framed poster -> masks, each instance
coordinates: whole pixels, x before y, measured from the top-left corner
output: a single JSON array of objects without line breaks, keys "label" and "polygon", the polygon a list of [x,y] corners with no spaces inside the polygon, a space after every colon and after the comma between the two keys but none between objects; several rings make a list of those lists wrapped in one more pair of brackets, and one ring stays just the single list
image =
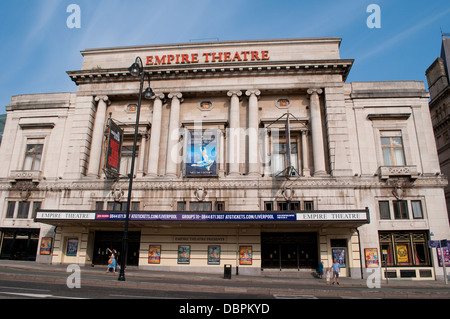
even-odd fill
[{"label": "framed poster", "polygon": [[221,246],[219,245],[211,245],[209,246],[208,247],[208,264],[211,265],[219,265],[220,263],[220,256]]},{"label": "framed poster", "polygon": [[339,263],[341,268],[342,268],[346,267],[346,259],[345,248],[332,248],[332,252],[333,260],[335,260]]},{"label": "framed poster", "polygon": [[187,137],[187,147],[185,163],[185,176],[218,176],[217,169],[217,130],[213,130],[188,130]]},{"label": "framed poster", "polygon": [[149,249],[148,262],[150,264],[160,264],[161,252],[161,246],[159,245],[149,245]]},{"label": "framed poster", "polygon": [[69,238],[67,242],[67,245],[66,256],[75,256],[77,255],[78,243],[78,238]]},{"label": "framed poster", "polygon": [[190,262],[190,254],[191,246],[189,245],[179,245],[178,248],[178,264],[189,264]]},{"label": "framed poster", "polygon": [[252,246],[240,246],[239,251],[239,261],[240,265],[252,265]]},{"label": "framed poster", "polygon": [[43,237],[41,240],[40,251],[40,255],[49,255],[51,254],[52,240],[54,240],[50,237]]},{"label": "framed poster", "polygon": [[377,248],[367,248],[365,249],[364,250],[365,256],[366,268],[375,267],[379,267],[379,263],[378,250]]},{"label": "framed poster", "polygon": [[409,260],[408,245],[404,244],[397,244],[396,248],[397,250],[397,261],[400,265],[400,263],[408,264],[409,262]]}]

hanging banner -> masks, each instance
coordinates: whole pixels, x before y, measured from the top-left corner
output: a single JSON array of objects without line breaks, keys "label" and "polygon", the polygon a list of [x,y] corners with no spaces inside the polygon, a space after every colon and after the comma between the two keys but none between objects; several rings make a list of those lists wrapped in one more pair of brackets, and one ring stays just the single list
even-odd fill
[{"label": "hanging banner", "polygon": [[185,169],[185,176],[217,176],[217,130],[189,130],[187,136],[187,147]]},{"label": "hanging banner", "polygon": [[120,171],[120,164],[121,152],[123,137],[123,131],[111,118],[109,121],[109,130],[108,137],[106,158],[105,169],[108,173],[114,176],[118,176]]}]

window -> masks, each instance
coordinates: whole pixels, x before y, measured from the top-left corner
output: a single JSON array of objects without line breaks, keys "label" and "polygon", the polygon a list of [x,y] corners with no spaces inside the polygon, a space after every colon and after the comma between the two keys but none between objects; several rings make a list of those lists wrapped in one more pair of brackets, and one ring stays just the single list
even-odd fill
[{"label": "window", "polygon": [[11,201],[8,201],[6,216],[6,218],[13,218],[14,216],[15,206],[15,202]]},{"label": "window", "polygon": [[395,232],[391,233],[387,232],[380,232],[379,234],[380,248],[382,252],[385,251],[386,255],[382,254],[382,266],[394,266],[431,266],[430,257],[430,251],[427,245],[427,234],[424,232]]},{"label": "window", "polygon": [[211,211],[212,209],[212,202],[191,202],[189,203],[190,207],[190,211]]},{"label": "window", "polygon": [[412,210],[413,214],[413,218],[416,219],[422,219],[424,218],[423,215],[421,201],[415,200],[413,201],[411,201]]},{"label": "window", "polygon": [[397,219],[408,219],[409,217],[407,203],[407,201],[403,200],[401,201],[395,201],[393,202],[394,214],[394,218]]},{"label": "window", "polygon": [[386,166],[402,166],[406,165],[405,162],[404,152],[403,145],[402,137],[400,132],[381,132],[381,144],[383,156],[384,164]]},{"label": "window", "polygon": [[[132,142],[125,142],[124,140],[124,144],[122,147],[121,156],[120,171],[120,175],[123,175],[128,176],[130,172],[131,168],[131,162],[133,150],[133,147]],[[136,159],[139,152],[139,147],[137,144],[136,147],[135,161],[134,170],[134,174],[136,174],[137,168],[137,161]]]},{"label": "window", "polygon": [[273,202],[271,201],[265,201],[264,203],[264,207],[265,211],[273,211]]},{"label": "window", "polygon": [[27,219],[28,217],[29,210],[30,204],[29,202],[19,202],[17,217],[18,218]]},{"label": "window", "polygon": [[[107,210],[114,211],[126,211],[127,207],[127,202],[118,202],[112,201],[107,203]],[[131,202],[131,208],[130,210],[131,212],[135,211],[139,211],[139,208],[140,202]]]},{"label": "window", "polygon": [[36,216],[37,209],[38,211],[41,207],[41,202],[40,202],[36,201],[38,202],[33,202],[32,216],[31,217],[33,220]]},{"label": "window", "polygon": [[223,201],[216,201],[215,204],[215,210],[218,211],[225,211],[225,202]]},{"label": "window", "polygon": [[380,201],[379,204],[380,215],[380,219],[391,219],[390,212],[389,201]]},{"label": "window", "polygon": [[279,211],[297,210],[301,209],[300,208],[300,202],[278,202],[277,205]]},{"label": "window", "polygon": [[25,159],[24,161],[23,170],[30,170],[34,171],[40,169],[41,158],[42,156],[43,144],[34,144],[28,143],[26,147]]},{"label": "window", "polygon": [[177,204],[177,211],[185,211],[186,209],[186,201],[178,201]]},{"label": "window", "polygon": [[[286,175],[287,161],[287,146],[285,142],[283,143],[276,143],[273,145],[272,160],[272,164],[273,174],[276,176],[282,176]],[[290,175],[297,175],[298,169],[299,169],[298,164],[298,152],[297,143],[291,143],[291,154],[290,159],[291,165],[295,170],[292,171]]]},{"label": "window", "polygon": [[312,201],[305,201],[304,204],[304,210],[308,210],[309,211],[314,210],[314,202]]}]

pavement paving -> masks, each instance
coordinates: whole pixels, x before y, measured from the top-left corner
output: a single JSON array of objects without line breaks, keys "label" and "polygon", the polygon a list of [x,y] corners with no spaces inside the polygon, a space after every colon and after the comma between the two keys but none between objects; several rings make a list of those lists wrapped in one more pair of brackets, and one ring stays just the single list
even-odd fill
[{"label": "pavement paving", "polygon": [[[450,286],[441,281],[432,280],[390,279],[388,283],[383,279],[376,288],[369,288],[366,279],[340,278],[340,285],[327,285],[325,279],[318,279],[309,274],[303,272],[281,271],[263,271],[260,276],[237,275],[233,274],[231,279],[225,279],[222,274],[217,274],[159,271],[142,270],[137,267],[127,267],[125,275],[126,281],[117,281],[118,274],[106,273],[106,266],[81,266],[81,285],[88,286],[113,287],[121,287],[167,291],[196,291],[216,293],[236,293],[254,295],[269,295],[283,299],[307,297],[338,298],[351,298],[368,299],[378,298],[413,299],[450,299]],[[62,264],[55,265],[24,261],[0,260],[0,278],[18,281],[56,283],[65,284],[72,271]]]}]

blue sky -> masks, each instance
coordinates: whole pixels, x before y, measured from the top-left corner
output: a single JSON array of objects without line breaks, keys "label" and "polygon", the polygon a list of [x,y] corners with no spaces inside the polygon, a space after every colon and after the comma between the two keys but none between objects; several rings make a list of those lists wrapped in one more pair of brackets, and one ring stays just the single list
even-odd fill
[{"label": "blue sky", "polygon": [[[343,39],[341,45],[341,58],[356,59],[346,82],[409,80],[426,81],[425,70],[440,55],[441,41],[441,31],[450,33],[450,0],[425,1],[421,0],[328,0],[324,1],[282,0],[229,0],[225,1],[209,0],[166,0],[162,1],[144,0],[17,0],[0,2],[0,39],[2,46],[0,53],[0,114],[4,114],[12,95],[38,93],[75,92],[77,88],[65,71],[80,70],[82,62],[80,51],[85,49],[121,46],[188,42],[195,39],[217,38],[222,41],[233,40],[338,36]],[[366,11],[369,4],[377,4],[381,9],[381,28],[368,29],[366,22],[369,15]],[[71,4],[77,4],[81,9],[81,28],[68,28],[66,22],[69,15],[66,8]]]}]

